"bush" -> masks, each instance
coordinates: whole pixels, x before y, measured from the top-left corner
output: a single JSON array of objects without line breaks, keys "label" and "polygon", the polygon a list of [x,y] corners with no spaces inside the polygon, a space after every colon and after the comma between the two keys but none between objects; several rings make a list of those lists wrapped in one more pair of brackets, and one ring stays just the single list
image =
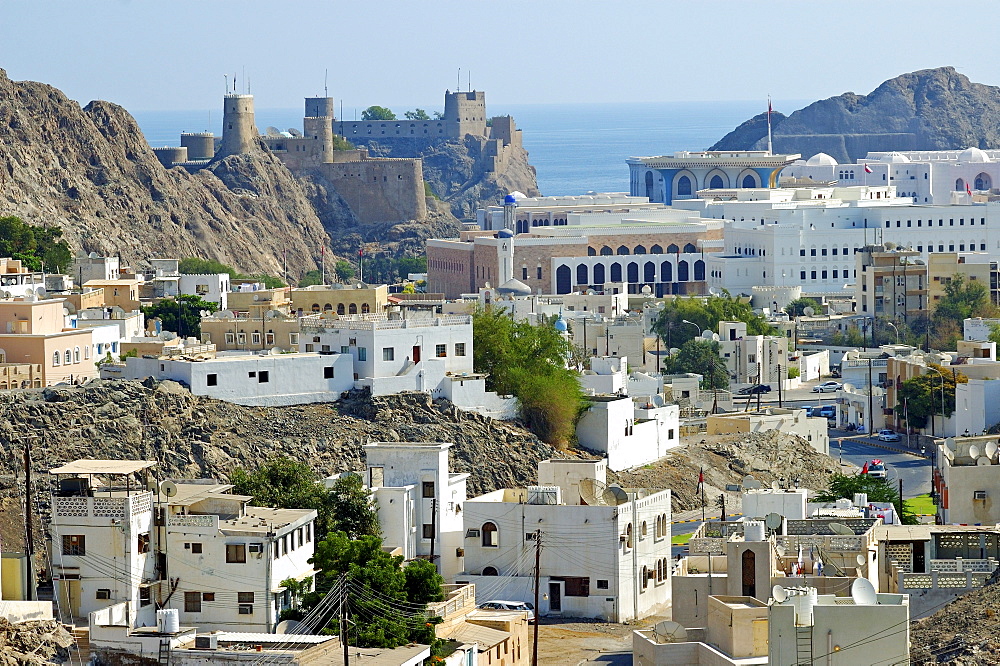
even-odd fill
[{"label": "bush", "polygon": [[788,378],[791,379],[797,378],[800,376],[800,372],[799,368],[791,365],[788,369]]}]

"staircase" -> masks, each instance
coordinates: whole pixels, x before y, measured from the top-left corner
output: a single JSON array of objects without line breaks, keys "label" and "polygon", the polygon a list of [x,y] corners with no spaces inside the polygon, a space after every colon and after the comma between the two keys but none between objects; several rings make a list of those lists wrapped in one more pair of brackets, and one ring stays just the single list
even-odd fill
[{"label": "staircase", "polygon": [[812,634],[813,626],[795,626],[796,638],[796,664],[811,666],[813,663],[813,656],[812,652],[813,644]]},{"label": "staircase", "polygon": [[89,627],[74,627],[71,632],[75,641],[76,649],[80,658],[86,663],[90,658],[91,654],[90,639],[90,632]]}]

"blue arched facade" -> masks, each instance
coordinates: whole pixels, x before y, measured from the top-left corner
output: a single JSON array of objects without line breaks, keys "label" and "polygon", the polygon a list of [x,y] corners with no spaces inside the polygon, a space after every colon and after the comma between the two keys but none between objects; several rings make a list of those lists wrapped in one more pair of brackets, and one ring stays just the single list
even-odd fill
[{"label": "blue arched facade", "polygon": [[[716,176],[715,184],[722,180],[724,188],[733,188],[742,189],[746,184],[746,176],[753,173],[756,177],[755,187],[768,188],[774,167],[719,166],[711,163],[703,167],[686,166],[675,168],[655,168],[642,163],[630,163],[631,177],[631,196],[647,196],[651,190],[654,194],[653,201],[669,205],[676,199],[688,199],[696,197],[698,190],[711,187]],[[690,194],[678,193],[678,182],[683,175],[689,178],[691,187]],[[654,196],[659,194],[659,187],[646,187],[652,181],[662,188],[662,200]],[[647,177],[651,172],[656,176],[651,179]],[[779,166],[779,173],[784,166]]]}]

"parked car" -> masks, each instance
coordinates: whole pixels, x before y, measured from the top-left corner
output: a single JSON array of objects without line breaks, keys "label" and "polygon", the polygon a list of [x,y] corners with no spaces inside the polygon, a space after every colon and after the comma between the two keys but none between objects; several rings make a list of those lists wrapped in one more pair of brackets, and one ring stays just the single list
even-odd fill
[{"label": "parked car", "polygon": [[812,388],[812,392],[822,393],[831,392],[835,392],[843,388],[843,384],[835,381],[828,381],[817,385]]},{"label": "parked car", "polygon": [[534,608],[532,603],[528,602],[501,600],[494,600],[482,603],[476,606],[481,609],[494,610],[510,610],[527,612],[528,616],[528,622],[534,622],[535,618]]},{"label": "parked car", "polygon": [[812,407],[808,414],[809,416],[816,417],[832,418],[836,417],[836,407],[833,405],[823,405],[821,406]]},{"label": "parked car", "polygon": [[889,429],[884,429],[877,432],[876,438],[878,441],[891,442],[897,442],[901,441],[901,436],[897,433]]},{"label": "parked car", "polygon": [[771,392],[771,387],[769,385],[757,384],[738,389],[737,393],[741,395],[753,395],[767,393]]},{"label": "parked car", "polygon": [[882,461],[878,459],[874,459],[866,464],[864,472],[871,477],[884,479],[887,475],[886,467]]}]

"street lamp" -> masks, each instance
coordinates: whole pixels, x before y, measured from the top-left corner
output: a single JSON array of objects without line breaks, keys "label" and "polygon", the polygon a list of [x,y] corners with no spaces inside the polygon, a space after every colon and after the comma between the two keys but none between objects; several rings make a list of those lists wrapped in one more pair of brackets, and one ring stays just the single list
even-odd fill
[{"label": "street lamp", "polygon": [[682,322],[683,323],[691,325],[695,327],[697,332],[696,337],[701,334],[701,329],[699,325],[695,323],[685,319],[683,319]]},{"label": "street lamp", "polygon": [[[940,392],[941,390],[941,405],[942,427],[942,436],[945,436],[944,429],[945,408],[944,391],[944,374],[935,368],[927,364],[926,368],[935,372],[941,377]],[[932,426],[933,431],[933,413],[931,414]]]},{"label": "street lamp", "polygon": [[895,332],[896,338],[896,343],[898,346],[900,341],[898,328],[892,322],[886,321],[885,324],[891,327],[892,327]]}]

